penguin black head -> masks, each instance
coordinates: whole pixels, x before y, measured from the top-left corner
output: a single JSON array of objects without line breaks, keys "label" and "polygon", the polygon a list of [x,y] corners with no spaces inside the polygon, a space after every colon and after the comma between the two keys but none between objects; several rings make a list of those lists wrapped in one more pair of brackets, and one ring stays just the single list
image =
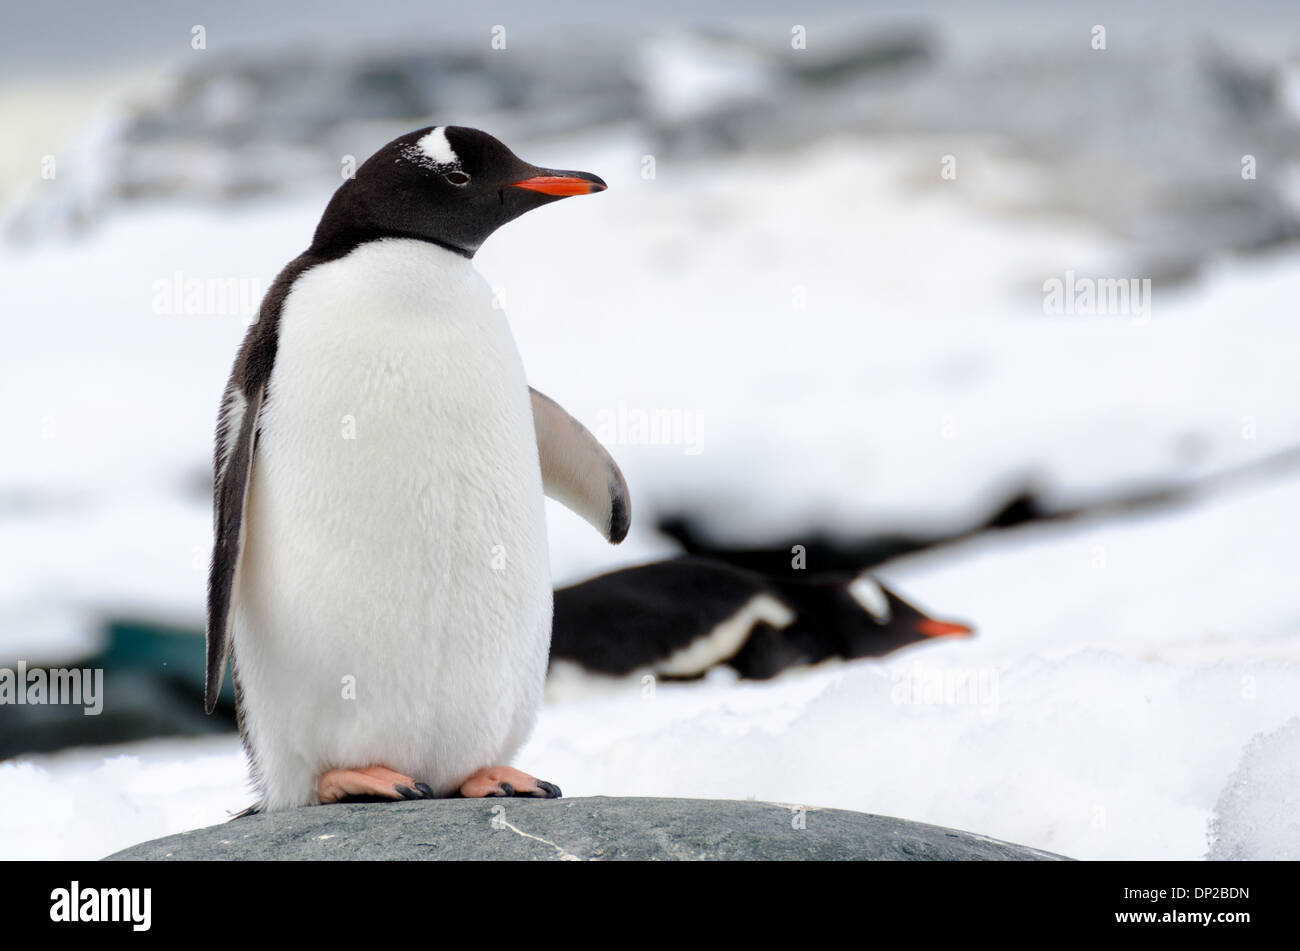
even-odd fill
[{"label": "penguin black head", "polygon": [[969,625],[934,619],[908,602],[884,585],[866,576],[860,576],[847,587],[846,594],[855,603],[856,611],[851,609],[842,616],[845,657],[856,658],[880,656],[909,645],[937,638],[973,636],[974,632]]},{"label": "penguin black head", "polygon": [[607,187],[604,181],[591,173],[537,167],[521,160],[497,139],[477,129],[455,126],[432,126],[403,135],[377,151],[335,192],[316,231],[312,249],[324,252],[344,248],[382,236],[420,238],[470,257],[497,228],[528,211],[565,197],[602,191]]}]

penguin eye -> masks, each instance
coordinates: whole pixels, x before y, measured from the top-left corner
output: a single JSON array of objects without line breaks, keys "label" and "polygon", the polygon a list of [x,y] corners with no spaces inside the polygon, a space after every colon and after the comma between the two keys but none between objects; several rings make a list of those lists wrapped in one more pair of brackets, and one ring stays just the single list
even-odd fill
[{"label": "penguin eye", "polygon": [[457,186],[462,186],[469,183],[471,179],[469,175],[460,171],[453,171],[444,175],[445,180],[450,183]]}]

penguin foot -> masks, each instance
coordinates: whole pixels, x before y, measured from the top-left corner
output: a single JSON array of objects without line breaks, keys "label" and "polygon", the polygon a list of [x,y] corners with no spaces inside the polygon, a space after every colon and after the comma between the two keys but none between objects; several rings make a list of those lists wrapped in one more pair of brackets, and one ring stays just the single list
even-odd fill
[{"label": "penguin foot", "polygon": [[333,804],[352,797],[370,797],[391,800],[436,798],[434,791],[428,785],[382,766],[372,766],[361,769],[335,769],[322,774],[317,781],[318,800],[322,804]]},{"label": "penguin foot", "polygon": [[462,797],[469,798],[501,797],[540,798],[561,798],[561,790],[555,785],[508,766],[483,767],[460,786],[459,792]]}]

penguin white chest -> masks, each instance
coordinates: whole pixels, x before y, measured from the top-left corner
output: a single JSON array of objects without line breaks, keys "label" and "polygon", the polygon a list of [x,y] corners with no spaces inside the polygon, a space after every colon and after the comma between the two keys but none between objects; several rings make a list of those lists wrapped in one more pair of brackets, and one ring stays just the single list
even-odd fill
[{"label": "penguin white chest", "polygon": [[233,643],[247,736],[266,808],[313,802],[316,776],[325,770],[383,764],[450,793],[474,770],[512,755],[530,733],[541,699],[550,636],[551,595],[541,478],[527,381],[503,312],[493,307],[489,288],[466,259],[424,241],[388,239],[362,245],[343,257],[300,274],[282,308],[275,361],[262,413],[250,492]]}]

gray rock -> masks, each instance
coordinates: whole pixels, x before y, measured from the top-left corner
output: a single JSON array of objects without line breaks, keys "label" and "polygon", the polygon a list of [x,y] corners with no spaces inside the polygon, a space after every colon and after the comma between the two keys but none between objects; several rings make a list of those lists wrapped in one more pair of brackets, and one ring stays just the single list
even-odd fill
[{"label": "gray rock", "polygon": [[842,810],[748,801],[594,797],[556,800],[444,800],[306,807],[281,813],[257,815],[136,845],[107,857],[111,860],[752,860],[1060,860],[1064,857],[976,835],[909,821]]}]

